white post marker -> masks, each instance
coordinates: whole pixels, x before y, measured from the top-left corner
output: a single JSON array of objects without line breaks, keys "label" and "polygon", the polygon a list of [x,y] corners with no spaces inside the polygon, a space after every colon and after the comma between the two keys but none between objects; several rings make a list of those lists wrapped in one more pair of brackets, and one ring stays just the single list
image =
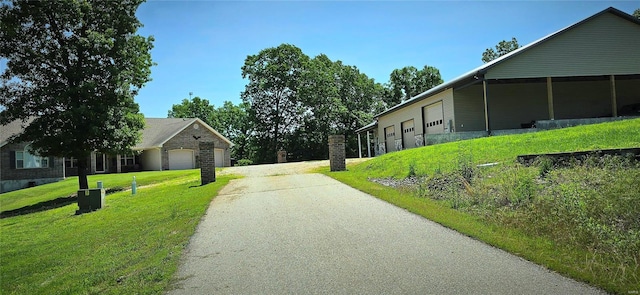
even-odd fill
[{"label": "white post marker", "polygon": [[131,188],[132,192],[132,195],[135,195],[137,190],[136,178],[137,177],[133,176],[133,180]]}]

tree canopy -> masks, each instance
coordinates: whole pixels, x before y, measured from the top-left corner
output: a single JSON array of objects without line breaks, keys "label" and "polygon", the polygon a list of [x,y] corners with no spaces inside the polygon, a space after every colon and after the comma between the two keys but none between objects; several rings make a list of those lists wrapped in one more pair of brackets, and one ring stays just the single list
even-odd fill
[{"label": "tree canopy", "polygon": [[502,40],[495,46],[495,50],[492,48],[487,48],[482,55],[482,60],[485,64],[491,61],[509,53],[510,52],[520,48],[520,46],[516,38],[512,37],[511,41]]},{"label": "tree canopy", "polygon": [[309,59],[298,47],[288,44],[283,44],[277,47],[264,49],[257,54],[248,56],[242,69],[242,77],[250,80],[241,95],[243,101],[249,105],[249,116],[255,124],[254,135],[256,146],[262,147],[256,151],[259,162],[275,162],[277,150],[286,148],[286,137],[299,128],[304,110],[298,94],[299,83]]},{"label": "tree canopy", "polygon": [[236,144],[232,153],[237,159],[249,159],[256,163],[272,163],[276,161],[277,150],[286,150],[290,161],[326,159],[328,155],[328,136],[334,134],[345,134],[346,157],[356,157],[359,149],[355,130],[372,122],[375,115],[396,104],[442,83],[439,71],[436,67],[426,66],[420,69],[410,66],[394,70],[390,76],[390,82],[385,86],[374,81],[356,67],[332,60],[323,53],[312,58],[304,54],[300,48],[289,44],[282,44],[276,47],[266,48],[254,55],[248,55],[242,68],[242,76],[249,81],[241,94],[242,102],[237,105],[227,101],[220,108],[215,108],[206,100],[195,98],[191,101],[183,100],[182,104],[176,105],[169,112],[169,117],[208,117],[205,121]]},{"label": "tree canopy", "polygon": [[333,61],[323,53],[311,59],[298,48],[289,44],[283,44],[277,47],[264,49],[257,54],[248,56],[242,69],[243,77],[249,80],[241,96],[248,109],[249,119],[253,124],[250,147],[260,147],[252,149],[255,163],[275,162],[277,150],[283,149],[288,151],[293,160],[322,159],[328,156],[327,138],[331,134],[347,134],[347,156],[356,156],[358,149],[354,131],[372,120],[373,115],[384,110],[383,95],[383,87],[359,71],[357,67],[345,65],[340,61]]},{"label": "tree canopy", "polygon": [[80,188],[88,188],[86,174],[87,160],[92,151],[107,153],[126,153],[140,138],[140,131],[144,126],[144,119],[134,98],[142,86],[150,80],[152,37],[143,37],[135,34],[142,25],[134,14],[142,0],[116,1],[28,1],[16,0],[12,2],[3,2],[0,7],[0,58],[7,60],[6,68],[0,76],[0,103],[3,107],[0,113],[0,123],[5,124],[15,120],[32,121],[13,141],[29,142],[34,152],[42,156],[71,157],[78,159]]},{"label": "tree canopy", "polygon": [[389,82],[387,86],[387,93],[385,101],[389,107],[391,107],[411,98],[436,86],[443,83],[439,70],[437,68],[426,65],[420,70],[412,66],[407,66],[400,69],[396,69],[391,72]]},{"label": "tree canopy", "polygon": [[212,116],[214,112],[214,106],[210,104],[209,100],[201,98],[197,96],[189,100],[185,98],[180,104],[174,104],[168,112],[167,118],[198,118],[200,119],[212,127]]},{"label": "tree canopy", "polygon": [[633,12],[633,16],[634,16],[639,19],[640,19],[640,8],[638,9],[637,9]]},{"label": "tree canopy", "polygon": [[252,158],[252,154],[255,152],[250,145],[249,139],[253,131],[253,123],[249,118],[249,104],[242,102],[236,105],[229,101],[225,101],[222,106],[215,109],[211,117],[211,126],[222,134],[235,144],[232,150],[232,157],[233,157],[239,160]]}]

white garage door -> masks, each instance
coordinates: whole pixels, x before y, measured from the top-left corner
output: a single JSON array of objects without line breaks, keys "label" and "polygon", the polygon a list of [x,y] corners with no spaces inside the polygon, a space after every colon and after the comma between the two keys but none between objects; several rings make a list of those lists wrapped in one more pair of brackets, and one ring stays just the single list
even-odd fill
[{"label": "white garage door", "polygon": [[217,167],[223,167],[224,165],[224,150],[222,149],[214,149],[215,165]]},{"label": "white garage door", "polygon": [[413,119],[401,123],[403,135],[402,134],[403,144],[403,148],[406,149],[415,147],[415,136],[414,125],[414,121]]},{"label": "white garage door", "polygon": [[431,105],[424,107],[423,112],[424,121],[424,125],[425,134],[435,134],[444,133],[443,114],[443,106],[442,102],[438,102]]},{"label": "white garage door", "polygon": [[169,170],[178,170],[191,169],[195,168],[194,161],[194,157],[193,150],[183,149],[179,150],[170,150],[168,154],[169,154]]},{"label": "white garage door", "polygon": [[394,126],[389,126],[384,129],[385,133],[385,137],[386,151],[387,152],[395,151],[395,130]]}]

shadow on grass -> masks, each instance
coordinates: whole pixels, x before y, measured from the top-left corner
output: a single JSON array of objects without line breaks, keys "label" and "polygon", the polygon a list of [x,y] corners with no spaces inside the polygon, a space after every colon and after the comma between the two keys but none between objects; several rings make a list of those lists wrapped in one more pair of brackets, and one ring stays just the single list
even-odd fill
[{"label": "shadow on grass", "polygon": [[[44,211],[61,207],[72,204],[77,202],[77,194],[71,195],[37,203],[32,205],[25,206],[20,208],[0,212],[0,219],[11,217],[24,215]],[[113,188],[109,188],[104,191],[106,195],[126,190],[122,187],[115,187]]]}]

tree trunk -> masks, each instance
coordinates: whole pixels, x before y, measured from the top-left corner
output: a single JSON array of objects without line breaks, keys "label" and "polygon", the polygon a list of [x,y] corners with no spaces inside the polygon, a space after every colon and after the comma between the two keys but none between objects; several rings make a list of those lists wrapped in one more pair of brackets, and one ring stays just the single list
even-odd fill
[{"label": "tree trunk", "polygon": [[88,185],[87,172],[88,160],[87,162],[88,157],[86,156],[81,156],[79,157],[78,158],[78,173],[79,189],[89,189]]}]

